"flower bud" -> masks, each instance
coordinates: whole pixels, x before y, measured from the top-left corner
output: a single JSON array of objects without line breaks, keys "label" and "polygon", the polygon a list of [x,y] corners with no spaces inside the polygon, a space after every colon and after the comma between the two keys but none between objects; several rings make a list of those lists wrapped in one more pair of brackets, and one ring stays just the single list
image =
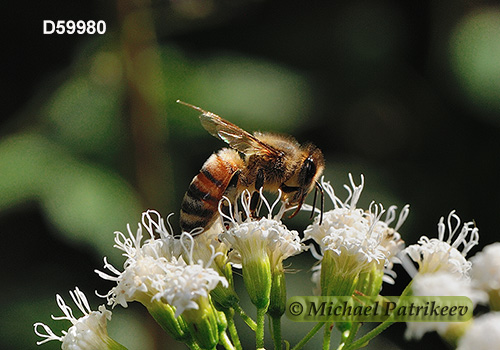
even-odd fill
[{"label": "flower bud", "polygon": [[370,269],[366,271],[362,271],[359,276],[357,284],[355,290],[363,295],[370,296],[374,296],[378,295],[382,286],[383,278],[384,276],[383,265],[376,263],[374,260]]},{"label": "flower bud", "polygon": [[242,269],[244,284],[252,302],[257,308],[264,309],[268,307],[270,299],[270,294],[272,281],[269,257],[265,254],[260,254],[260,256],[253,259],[248,259],[242,263]]},{"label": "flower bud", "polygon": [[352,296],[358,281],[359,269],[354,266],[356,262],[355,259],[347,254],[338,254],[330,250],[325,251],[321,266],[321,294],[325,296]]},{"label": "flower bud", "polygon": [[286,289],[285,276],[283,271],[274,270],[272,273],[272,283],[270,295],[270,302],[268,310],[268,314],[272,317],[277,318],[281,317],[284,314],[286,305]]},{"label": "flower bud", "polygon": [[188,332],[188,328],[182,316],[175,318],[175,309],[168,304],[157,300],[154,300],[149,303],[144,303],[148,311],[158,324],[174,339],[183,342],[185,342],[191,338]]},{"label": "flower bud", "polygon": [[195,341],[201,349],[214,349],[219,341],[219,321],[218,312],[207,297],[200,297],[197,303],[200,307],[197,309],[186,309],[182,315],[186,322],[190,333]]}]

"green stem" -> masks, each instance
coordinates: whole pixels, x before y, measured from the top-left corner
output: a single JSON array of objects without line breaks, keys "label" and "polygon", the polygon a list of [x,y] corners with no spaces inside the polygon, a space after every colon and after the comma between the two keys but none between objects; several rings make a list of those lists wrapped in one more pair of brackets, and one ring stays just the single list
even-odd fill
[{"label": "green stem", "polygon": [[328,322],[330,323],[325,323],[324,333],[323,338],[323,350],[328,350],[330,347],[331,334],[331,330],[330,328],[332,324],[332,323]]},{"label": "green stem", "polygon": [[230,335],[232,342],[237,350],[242,350],[242,346],[239,337],[234,321],[234,310],[230,309],[232,310],[228,310],[225,312],[228,325],[228,329],[227,329]]},{"label": "green stem", "polygon": [[271,317],[272,325],[272,333],[274,344],[274,349],[277,350],[281,350],[282,335],[281,332],[281,318],[279,317]]},{"label": "green stem", "polygon": [[257,308],[257,326],[255,331],[256,335],[256,347],[257,349],[264,348],[264,336],[265,316],[267,311],[267,307],[265,308]]},{"label": "green stem", "polygon": [[359,330],[360,326],[361,328],[361,323],[357,322],[353,323],[350,330],[345,332],[346,334],[348,331],[347,337],[342,336],[341,342],[338,347],[337,350],[341,350],[353,342],[355,336]]},{"label": "green stem", "polygon": [[325,322],[320,322],[316,324],[300,342],[296,345],[290,350],[297,350],[302,349],[305,345],[319,330],[324,324],[325,326]]},{"label": "green stem", "polygon": [[257,326],[256,322],[249,317],[239,305],[235,305],[234,308],[235,312],[237,312],[247,325],[254,331],[256,331]]},{"label": "green stem", "polygon": [[386,320],[374,329],[365,335],[349,345],[342,349],[345,350],[353,350],[362,347],[372,339],[378,335],[390,326],[395,323],[394,321],[390,321]]},{"label": "green stem", "polygon": [[349,335],[345,343],[346,344],[348,345],[352,343],[355,337],[361,326],[361,324],[360,322],[356,322],[355,324],[354,322],[349,333]]},{"label": "green stem", "polygon": [[236,349],[231,342],[226,332],[221,332],[219,336],[219,343],[224,346],[225,349],[228,350],[236,350]]},{"label": "green stem", "polygon": [[[364,346],[372,339],[377,336],[393,324],[396,322],[391,320],[394,318],[391,316],[374,329],[354,342],[348,345],[347,347],[343,348],[343,350],[352,350],[360,348]],[[411,290],[412,280],[405,288],[401,295],[401,296],[405,296],[409,294]]]}]

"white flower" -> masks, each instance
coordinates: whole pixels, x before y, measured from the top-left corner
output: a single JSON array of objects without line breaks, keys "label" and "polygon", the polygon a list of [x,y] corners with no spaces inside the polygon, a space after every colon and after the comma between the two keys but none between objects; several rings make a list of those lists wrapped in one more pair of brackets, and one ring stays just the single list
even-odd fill
[{"label": "white flower", "polygon": [[[280,221],[287,204],[283,204],[276,215],[272,214],[276,205],[280,202],[281,192],[272,206],[260,191],[260,197],[263,204],[267,207],[268,215],[259,219],[253,217],[259,213],[252,213],[250,209],[250,192],[245,190],[241,196],[242,213],[236,201],[234,211],[229,200],[229,215],[225,214],[220,206],[219,210],[220,214],[227,223],[224,227],[224,231],[219,235],[219,239],[233,249],[229,257],[234,266],[242,268],[243,280],[251,301],[259,310],[266,310],[269,306],[273,311],[280,313],[286,297],[281,288],[273,282],[273,276],[283,278],[284,270],[282,263],[284,259],[302,252],[306,248],[301,242],[297,231],[291,231]],[[271,293],[273,289],[273,300],[271,303]]]},{"label": "white flower", "polygon": [[412,294],[416,296],[465,296],[471,299],[474,306],[478,303],[484,301],[486,295],[484,293],[473,288],[470,280],[456,277],[458,276],[446,271],[440,271],[435,273],[417,274],[413,280],[411,288],[412,288]]},{"label": "white flower", "polygon": [[500,340],[500,312],[490,312],[475,319],[470,327],[466,331],[464,335],[459,339],[458,343],[457,350],[490,350],[499,348]]},{"label": "white flower", "polygon": [[395,220],[397,207],[393,205],[387,209],[386,216],[384,220],[377,221],[373,230],[381,237],[380,245],[384,247],[386,251],[386,256],[389,263],[387,269],[392,270],[393,261],[398,261],[397,257],[404,247],[404,242],[401,238],[401,236],[398,231],[405,221],[409,213],[409,205],[404,206],[399,215],[396,225],[392,229],[389,225]]},{"label": "white flower", "polygon": [[[413,296],[465,296],[471,299],[474,306],[478,303],[486,300],[487,296],[483,293],[472,288],[470,280],[460,277],[447,271],[440,271],[435,273],[431,273],[417,274],[413,280],[411,288]],[[408,322],[405,337],[408,339],[420,339],[426,332],[437,331],[442,337],[453,323],[447,322]]]},{"label": "white flower", "polygon": [[165,301],[170,305],[176,308],[175,317],[178,317],[185,310],[198,310],[199,306],[198,302],[200,298],[208,298],[210,293],[220,282],[224,287],[228,287],[228,283],[226,279],[218,274],[213,268],[206,268],[198,264],[187,264],[181,259],[173,263],[169,263],[164,266],[164,270],[166,283],[162,287],[162,291],[156,294],[153,298],[160,301]]},{"label": "white flower", "polygon": [[264,254],[269,257],[272,267],[281,265],[282,261],[294,255],[300,254],[306,247],[301,243],[298,231],[290,230],[280,221],[286,207],[283,205],[276,215],[272,215],[275,207],[280,200],[280,196],[271,206],[263,195],[261,190],[260,196],[263,203],[267,208],[268,215],[259,219],[253,219],[250,212],[250,193],[247,191],[241,195],[241,202],[244,213],[239,213],[237,205],[233,211],[230,207],[230,216],[228,216],[221,211],[221,215],[229,221],[229,228],[224,227],[224,231],[219,235],[219,239],[233,249],[234,253],[230,254],[231,262],[237,264],[246,259],[256,259],[260,254]]},{"label": "white flower", "polygon": [[476,288],[479,288],[487,292],[500,289],[500,242],[496,242],[483,248],[483,250],[470,259],[472,266],[471,277]]},{"label": "white flower", "polygon": [[401,227],[409,212],[408,206],[404,207],[400,214],[395,229],[389,226],[396,218],[396,207],[391,205],[383,221],[382,217],[385,212],[381,204],[375,205],[373,201],[367,211],[356,207],[364,186],[364,177],[361,176],[361,185],[355,184],[351,174],[349,174],[350,186],[344,186],[348,193],[347,199],[343,201],[336,195],[331,185],[322,178],[321,185],[332,201],[334,208],[316,217],[314,221],[304,232],[304,240],[312,239],[320,246],[320,254],[311,246],[311,253],[322,263],[313,269],[314,271],[312,278],[315,285],[314,292],[324,295],[350,295],[356,289],[368,294],[378,293],[383,281],[392,282],[395,275],[392,269],[393,263],[404,244],[397,230]]},{"label": "white flower", "polygon": [[391,270],[394,259],[404,245],[400,235],[397,231],[406,219],[409,209],[406,205],[401,212],[395,228],[388,227],[396,219],[396,206],[391,206],[388,210],[384,221],[381,218],[384,211],[381,205],[377,206],[372,203],[368,211],[356,207],[364,186],[364,177],[361,176],[361,185],[355,185],[351,174],[349,174],[351,187],[344,185],[348,192],[347,200],[343,201],[336,196],[331,185],[322,179],[322,187],[329,196],[335,208],[324,213],[322,222],[320,224],[320,216],[316,217],[313,224],[308,226],[304,233],[304,240],[311,239],[318,243],[323,254],[327,251],[331,251],[338,255],[344,254],[351,255],[357,262],[357,268],[361,271],[366,266],[375,261],[381,268],[386,267],[387,273],[392,274]]},{"label": "white flower", "polygon": [[[198,308],[197,300],[201,297],[207,297],[210,292],[220,281],[226,288],[228,284],[227,280],[211,268],[205,267],[211,264],[216,255],[211,248],[211,258],[204,266],[202,261],[193,262],[193,244],[188,247],[184,242],[194,240],[189,234],[183,233],[180,239],[175,239],[165,228],[163,221],[157,212],[149,211],[143,214],[143,224],[148,232],[150,237],[143,242],[142,226],[138,225],[137,233],[134,235],[128,225],[128,238],[121,232],[115,232],[115,247],[123,251],[127,259],[124,264],[124,270],[120,271],[105,260],[105,266],[112,274],[96,271],[103,279],[114,281],[118,284],[106,294],[109,304],[114,306],[119,304],[126,308],[130,301],[139,301],[147,307],[152,301],[159,301],[167,303],[175,308],[175,318],[185,310]],[[160,218],[158,222],[152,219],[151,213]],[[180,255],[182,251],[187,257],[188,262]],[[155,233],[160,234],[160,238],[155,238]]]},{"label": "white flower", "polygon": [[148,210],[142,213],[142,224],[149,234],[149,238],[152,244],[156,244],[160,246],[156,249],[160,249],[164,257],[168,259],[181,256],[183,252],[182,245],[177,237],[174,236],[172,227],[168,219],[174,214],[172,213],[167,216],[167,220],[168,230],[165,225],[165,221],[160,214],[160,213],[154,210]]},{"label": "white flower", "polygon": [[[111,311],[107,310],[104,305],[99,306],[98,311],[92,311],[84,294],[77,288],[73,291],[69,291],[74,302],[83,314],[81,318],[76,318],[73,314],[71,308],[66,305],[63,299],[60,295],[56,295],[56,300],[59,307],[65,315],[59,317],[51,316],[55,320],[67,320],[71,322],[72,326],[60,336],[55,335],[49,327],[42,323],[34,323],[34,332],[39,336],[45,339],[36,343],[40,345],[52,340],[62,341],[62,350],[82,350],[105,349],[125,349],[109,337],[107,331],[107,320],[111,320]],[[37,327],[42,327],[46,334],[39,332]]]},{"label": "white flower", "polygon": [[158,239],[154,239],[152,230],[148,230],[150,238],[142,242],[143,236],[142,226],[139,224],[135,235],[127,224],[128,236],[120,232],[115,232],[115,247],[123,251],[123,255],[127,258],[124,264],[124,269],[123,273],[107,262],[106,257],[104,268],[109,270],[113,276],[97,270],[95,271],[101,278],[117,282],[117,286],[110,290],[106,296],[108,300],[108,304],[114,306],[118,304],[124,307],[128,306],[127,302],[134,301],[139,301],[145,303],[152,299],[156,294],[161,293],[165,280],[164,268],[172,258],[176,258],[168,247],[168,240]]},{"label": "white flower", "polygon": [[[223,232],[222,224],[219,217],[210,228],[199,234],[195,233],[191,236],[184,235],[181,237],[191,237],[195,239],[181,239],[182,243],[185,247],[183,251],[186,259],[189,259],[186,254],[186,250],[192,252],[192,260],[197,261],[202,261],[205,266],[214,268],[214,269],[219,271],[221,275],[226,264],[229,247],[223,242],[219,240],[219,234]],[[215,259],[213,258],[214,252],[218,255]]]},{"label": "white flower", "polygon": [[[478,244],[479,236],[478,231],[473,222],[464,223],[459,233],[460,219],[453,210],[448,216],[447,225],[445,227],[443,216],[438,223],[438,238],[430,238],[423,236],[419,239],[418,244],[411,245],[404,250],[412,260],[418,263],[420,273],[432,273],[443,270],[455,274],[460,277],[465,278],[469,278],[469,271],[471,267],[471,262],[467,261],[466,255],[472,247]],[[447,226],[449,233],[448,238],[445,240]],[[462,246],[460,252],[459,247]]]},{"label": "white flower", "polygon": [[401,263],[400,258],[400,253],[403,251],[405,244],[398,231],[404,223],[410,212],[410,207],[407,203],[399,213],[398,220],[393,228],[389,226],[396,218],[396,213],[397,207],[394,205],[390,206],[383,221],[381,220],[377,221],[373,230],[381,237],[380,245],[385,248],[386,259],[386,264],[384,268],[384,274],[383,278],[384,282],[391,284],[395,283],[394,278],[396,278],[396,273],[393,271],[394,263]]},{"label": "white flower", "polygon": [[321,184],[324,190],[329,196],[335,208],[322,214],[324,218],[320,224],[320,216],[315,217],[313,224],[308,226],[304,232],[304,240],[312,239],[318,243],[323,248],[323,239],[328,236],[331,230],[339,230],[347,228],[353,231],[357,231],[361,232],[369,229],[369,222],[364,211],[356,206],[364,186],[364,177],[361,175],[361,184],[358,186],[355,185],[351,174],[348,175],[351,182],[352,189],[346,185],[344,186],[349,194],[345,201],[340,200],[335,194],[333,188],[328,181],[326,183],[322,177]]}]

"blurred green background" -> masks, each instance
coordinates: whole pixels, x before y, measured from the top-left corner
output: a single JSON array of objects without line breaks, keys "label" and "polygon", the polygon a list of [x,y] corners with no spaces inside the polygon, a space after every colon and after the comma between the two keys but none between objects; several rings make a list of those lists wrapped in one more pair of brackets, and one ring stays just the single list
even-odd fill
[{"label": "blurred green background", "polygon": [[[50,324],[56,332],[69,325],[50,321],[50,314],[60,315],[54,295],[60,293],[72,307],[67,291],[78,286],[87,294],[94,309],[102,302],[93,292],[106,293],[113,285],[99,279],[93,270],[102,268],[103,255],[119,267],[122,260],[113,247],[113,230],[125,231],[127,222],[136,227],[142,211],[152,207],[165,215],[175,211],[173,222],[178,234],[177,215],[184,191],[210,153],[224,146],[201,127],[196,112],[175,103],[178,98],[211,111],[250,131],[258,130],[292,134],[301,142],[312,141],[324,151],[327,176],[342,197],[349,172],[367,177],[362,205],[376,199],[386,206],[411,204],[411,214],[401,231],[406,242],[413,244],[420,235],[435,236],[437,220],[454,208],[464,221],[475,220],[480,230],[481,247],[498,239],[500,122],[500,7],[496,2],[455,0],[406,2],[377,0],[332,1],[181,0],[45,1],[2,2],[3,48],[0,85],[3,110],[0,129],[0,224],[3,273],[0,302],[0,349],[30,349],[36,347],[32,324],[38,320]],[[174,349],[173,345],[138,304],[127,309],[116,308],[109,326],[111,335],[131,349]],[[43,20],[105,20],[108,29],[105,35],[42,35]],[[313,260],[305,256],[292,261],[289,288],[290,295],[310,295],[309,270]],[[396,325],[368,348],[418,349],[422,343],[403,341],[404,325]],[[284,336],[293,344],[311,327],[285,322]],[[308,213],[287,222],[291,228],[302,230],[308,224]],[[426,335],[422,341],[430,349],[443,347],[437,335]],[[395,294],[409,279],[401,270],[397,288],[386,288]],[[60,349],[60,343],[51,342],[40,349]]]}]

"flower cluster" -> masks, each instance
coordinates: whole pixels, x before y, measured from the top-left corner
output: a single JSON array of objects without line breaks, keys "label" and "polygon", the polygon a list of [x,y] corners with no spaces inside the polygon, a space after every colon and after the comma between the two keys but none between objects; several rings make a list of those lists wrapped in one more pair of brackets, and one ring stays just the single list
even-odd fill
[{"label": "flower cluster", "polygon": [[[446,223],[442,216],[438,224],[438,238],[429,238],[423,235],[416,244],[408,246],[404,251],[418,266],[418,273],[413,276],[412,294],[418,296],[440,295],[445,296],[468,296],[472,301],[474,306],[480,302],[484,302],[486,296],[480,291],[475,289],[471,283],[470,272],[472,264],[466,257],[468,252],[478,243],[479,233],[473,222],[465,222],[462,227],[460,218],[452,211],[448,216]],[[462,326],[454,323],[440,322],[407,323],[405,336],[410,339],[420,339],[425,332],[436,331],[443,337],[452,343],[456,342],[457,335],[463,334]],[[407,270],[412,270],[412,266]]]},{"label": "flower cluster", "polygon": [[[410,256],[412,260],[418,263],[420,273],[433,273],[439,271],[446,271],[459,277],[468,279],[472,263],[465,258],[471,248],[478,244],[479,236],[478,231],[473,222],[466,222],[460,230],[460,219],[453,210],[448,216],[447,225],[444,222],[444,217],[441,218],[438,224],[438,238],[431,239],[426,236],[422,236],[417,243],[406,248],[405,252]],[[448,228],[448,238],[446,238],[446,228]],[[459,250],[462,245],[462,251]]]},{"label": "flower cluster", "polygon": [[500,312],[491,312],[484,315],[477,317],[472,324],[466,331],[464,335],[458,340],[457,350],[488,350],[498,348],[498,344],[500,344]]},{"label": "flower cluster", "polygon": [[[312,210],[318,214],[302,234],[289,228],[281,221],[286,210],[294,210],[279,193],[277,198],[271,205],[262,192],[252,193],[245,191],[234,202],[224,197],[219,204],[219,216],[212,226],[175,235],[169,221],[153,210],[145,211],[135,230],[128,224],[126,233],[115,232],[114,247],[120,250],[125,259],[122,267],[118,268],[104,259],[104,269],[95,271],[100,277],[115,284],[103,297],[111,308],[119,306],[126,308],[132,301],[141,303],[161,327],[175,339],[186,344],[191,349],[243,349],[234,320],[239,315],[255,334],[255,348],[264,348],[265,315],[269,316],[275,350],[283,347],[280,318],[285,314],[287,297],[285,260],[308,250],[319,261],[313,268],[311,289],[321,296],[367,296],[380,298],[383,282],[395,284],[394,264],[402,264],[413,279],[401,295],[428,296],[467,296],[474,305],[486,304],[491,312],[464,322],[408,322],[405,336],[410,339],[419,339],[427,332],[436,331],[448,342],[460,350],[493,348],[499,343],[500,305],[500,243],[489,245],[470,259],[466,256],[479,241],[478,229],[472,221],[463,224],[454,211],[439,220],[437,238],[421,237],[416,244],[405,246],[400,230],[409,214],[409,206],[405,205],[400,211],[394,205],[385,210],[383,205],[374,202],[362,209],[359,203],[364,186],[363,175],[358,185],[350,174],[346,198],[341,199],[327,180],[317,184],[330,199],[332,208],[325,213],[304,204],[305,210]],[[35,333],[43,339],[39,345],[51,340],[61,341],[63,349],[126,349],[107,335],[106,324],[111,318],[111,311],[101,304],[97,311],[92,311],[84,294],[76,289],[70,295],[84,316],[77,318],[59,295],[55,298],[65,316],[52,318],[68,320],[73,326],[59,336],[43,323],[35,323]],[[356,340],[356,335],[362,324],[358,322],[338,322],[335,328],[341,331],[341,349],[348,350],[360,348],[390,325],[391,321],[385,321],[373,331]],[[247,293],[256,310],[256,319],[249,318],[240,305],[240,297],[234,289],[233,269],[240,270]],[[293,349],[301,349],[317,331],[324,326],[323,349],[329,348],[331,324],[318,323]],[[254,206],[257,195],[260,205]]]},{"label": "flower cluster", "polygon": [[[143,230],[140,224],[135,235],[128,226],[128,237],[119,231],[115,233],[115,247],[123,251],[127,259],[124,264],[124,270],[121,272],[109,263],[105,262],[105,267],[114,275],[110,275],[100,271],[96,271],[102,278],[117,282],[116,287],[112,288],[106,296],[110,305],[120,305],[127,308],[127,302],[138,301],[145,305],[157,302],[165,302],[175,308],[175,318],[186,310],[198,308],[198,298],[207,298],[209,293],[220,283],[224,286],[228,285],[227,280],[210,267],[207,267],[215,257],[213,249],[211,259],[207,262],[200,261],[193,262],[193,250],[186,247],[182,238],[177,240],[166,230],[159,214],[154,211],[143,212],[143,224],[150,237],[143,242]],[[160,234],[160,239],[155,239],[155,232]],[[151,215],[158,217],[159,221],[154,221]],[[194,240],[191,236],[185,235],[189,240]],[[187,254],[187,258],[180,253]]]},{"label": "flower cluster", "polygon": [[[315,218],[314,223],[308,226],[304,232],[304,240],[313,239],[319,246],[321,252],[313,255],[320,261],[321,267],[317,267],[312,281],[319,282],[316,289],[323,295],[352,295],[355,289],[359,291],[378,294],[383,279],[393,283],[394,273],[391,268],[404,244],[398,231],[409,213],[409,206],[404,207],[394,228],[389,226],[396,218],[396,206],[391,206],[386,213],[385,220],[381,219],[385,211],[382,205],[371,204],[368,210],[357,207],[364,185],[364,178],[361,176],[361,184],[356,186],[350,174],[351,187],[345,186],[348,193],[347,199],[343,201],[336,195],[331,185],[327,182],[322,181],[321,185],[332,201],[334,208],[324,214],[321,223],[319,216]],[[377,275],[375,282],[365,286],[363,281],[367,278],[373,279],[373,274]]]},{"label": "flower cluster", "polygon": [[[211,348],[219,342],[219,316],[211,301],[210,292],[220,284],[223,288],[228,288],[228,280],[210,266],[217,255],[213,246],[208,250],[212,253],[207,261],[194,261],[194,239],[191,235],[184,233],[177,239],[166,228],[164,222],[159,213],[150,210],[142,214],[142,222],[135,234],[128,226],[128,236],[120,232],[115,233],[115,247],[123,251],[123,255],[127,258],[124,264],[124,270],[120,271],[105,261],[105,266],[112,274],[96,271],[104,279],[116,282],[116,286],[111,289],[106,295],[109,305],[127,307],[129,302],[137,301],[144,305],[161,326],[176,339],[189,343],[193,342],[202,347]],[[149,236],[143,241],[143,226]]]},{"label": "flower cluster", "polygon": [[472,266],[471,275],[473,283],[475,287],[488,294],[490,307],[494,310],[500,311],[500,243],[497,242],[487,246],[480,252],[471,258]]},{"label": "flower cluster", "polygon": [[286,298],[286,291],[283,261],[290,257],[301,253],[306,247],[301,243],[298,231],[291,231],[280,221],[287,207],[283,204],[276,214],[272,214],[280,201],[281,191],[275,202],[271,206],[260,190],[260,199],[267,209],[267,216],[255,218],[258,213],[251,213],[250,194],[247,190],[240,196],[242,212],[238,208],[238,203],[235,204],[234,211],[229,201],[229,215],[224,214],[221,209],[220,213],[228,224],[219,236],[220,240],[225,243],[233,249],[230,260],[236,266],[242,268],[243,280],[251,301],[257,308],[257,318],[256,341],[257,347],[263,347],[264,323],[264,316],[266,312],[272,317],[279,319],[285,312]]},{"label": "flower cluster", "polygon": [[[70,292],[71,297],[78,308],[84,315],[77,319],[73,314],[72,310],[64,301],[60,295],[56,295],[56,300],[59,307],[64,315],[59,317],[51,316],[55,320],[66,320],[71,322],[72,326],[60,336],[55,335],[50,327],[42,323],[34,323],[34,330],[37,335],[45,339],[36,343],[40,345],[52,340],[61,341],[63,350],[107,349],[112,350],[126,349],[109,337],[107,331],[107,321],[111,319],[111,311],[107,310],[104,305],[99,306],[98,311],[92,311],[85,295],[77,288]],[[41,333],[38,328],[44,328],[45,333]]]}]

